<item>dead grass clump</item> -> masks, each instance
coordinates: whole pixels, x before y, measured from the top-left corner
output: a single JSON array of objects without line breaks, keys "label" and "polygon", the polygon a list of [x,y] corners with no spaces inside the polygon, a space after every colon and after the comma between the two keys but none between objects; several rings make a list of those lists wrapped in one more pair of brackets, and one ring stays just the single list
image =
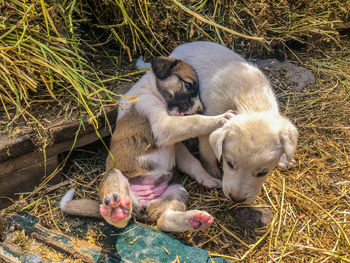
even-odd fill
[{"label": "dead grass clump", "polygon": [[40,122],[39,116],[31,111],[34,104],[57,103],[61,105],[72,103],[72,107],[78,107],[90,117],[92,123],[98,126],[91,108],[98,108],[103,104],[100,99],[105,99],[104,103],[116,102],[119,98],[111,91],[107,91],[96,72],[89,66],[80,49],[81,42],[74,26],[75,21],[73,16],[77,11],[76,1],[59,3],[53,3],[46,1],[24,1],[10,0],[0,2],[0,104],[1,112],[11,124],[21,117],[26,121],[30,120]]},{"label": "dead grass clump", "polygon": [[103,28],[108,30],[111,38],[123,46],[130,56],[130,50],[139,53],[167,54],[180,43],[204,39],[212,40],[225,45],[233,46],[235,50],[240,49],[250,52],[263,52],[283,49],[292,42],[307,43],[314,45],[326,42],[339,43],[339,29],[346,28],[349,15],[349,4],[344,1],[301,1],[297,2],[281,1],[211,1],[142,1],[104,0],[106,1],[91,1],[92,12],[97,19],[96,28]]}]

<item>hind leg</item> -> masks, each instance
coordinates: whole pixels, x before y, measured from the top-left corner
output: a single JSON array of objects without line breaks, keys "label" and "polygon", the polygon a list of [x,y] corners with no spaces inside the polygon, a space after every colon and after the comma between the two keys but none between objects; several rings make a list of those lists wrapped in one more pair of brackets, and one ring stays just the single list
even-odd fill
[{"label": "hind leg", "polygon": [[193,230],[204,229],[208,227],[212,224],[214,220],[212,216],[205,211],[195,210],[190,210],[186,211],[186,207],[185,203],[188,199],[188,195],[186,191],[182,185],[177,184],[169,186],[162,196],[149,203],[146,210],[148,218],[152,221],[156,221],[159,229],[166,232],[180,232],[184,231]]},{"label": "hind leg", "polygon": [[120,171],[116,169],[112,169],[105,175],[100,184],[99,189],[100,199],[101,203],[100,208],[100,213],[103,218],[110,224],[115,226],[121,228],[126,226],[132,214],[132,202],[130,196],[130,188],[128,180]]}]

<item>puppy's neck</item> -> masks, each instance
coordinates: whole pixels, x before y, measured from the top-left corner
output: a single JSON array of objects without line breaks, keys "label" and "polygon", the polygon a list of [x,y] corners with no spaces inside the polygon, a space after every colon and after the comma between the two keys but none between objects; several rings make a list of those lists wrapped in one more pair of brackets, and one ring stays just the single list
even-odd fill
[{"label": "puppy's neck", "polygon": [[147,87],[146,88],[150,90],[154,95],[156,97],[165,105],[166,105],[166,101],[159,91],[157,84],[156,77],[152,70],[149,70],[145,76],[146,78],[147,76],[147,82],[146,82]]}]

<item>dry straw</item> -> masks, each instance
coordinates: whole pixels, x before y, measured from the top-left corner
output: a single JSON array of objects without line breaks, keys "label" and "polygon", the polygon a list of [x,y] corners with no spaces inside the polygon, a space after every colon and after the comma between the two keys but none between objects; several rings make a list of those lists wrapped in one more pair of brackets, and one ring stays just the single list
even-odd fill
[{"label": "dry straw", "polygon": [[17,119],[23,118],[26,122],[33,120],[38,123],[37,116],[31,115],[33,104],[52,102],[56,102],[63,106],[70,101],[75,101],[74,105],[79,105],[97,129],[97,123],[93,109],[102,106],[101,98],[117,101],[118,95],[107,90],[92,67],[87,64],[87,60],[82,56],[81,43],[73,25],[73,12],[75,8],[76,1],[70,2],[65,1],[51,5],[44,0],[27,2],[27,1],[10,0],[0,3],[0,96],[2,111],[11,124]]}]

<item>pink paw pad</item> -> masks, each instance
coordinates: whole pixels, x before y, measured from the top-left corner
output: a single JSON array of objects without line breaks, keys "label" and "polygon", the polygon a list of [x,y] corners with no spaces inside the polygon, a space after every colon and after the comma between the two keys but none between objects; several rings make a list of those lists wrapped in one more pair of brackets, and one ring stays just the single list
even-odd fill
[{"label": "pink paw pad", "polygon": [[191,218],[188,220],[191,226],[196,229],[200,228],[205,229],[210,226],[213,222],[214,220],[212,216],[205,214],[199,213],[197,214],[196,214]]},{"label": "pink paw pad", "polygon": [[112,220],[111,221],[116,223],[122,220],[128,216],[130,211],[130,205],[131,201],[129,197],[130,196],[124,195],[126,196],[121,196],[115,193],[111,194],[113,195],[106,195],[104,199],[104,203],[100,205],[100,214],[104,217],[108,217]]}]

